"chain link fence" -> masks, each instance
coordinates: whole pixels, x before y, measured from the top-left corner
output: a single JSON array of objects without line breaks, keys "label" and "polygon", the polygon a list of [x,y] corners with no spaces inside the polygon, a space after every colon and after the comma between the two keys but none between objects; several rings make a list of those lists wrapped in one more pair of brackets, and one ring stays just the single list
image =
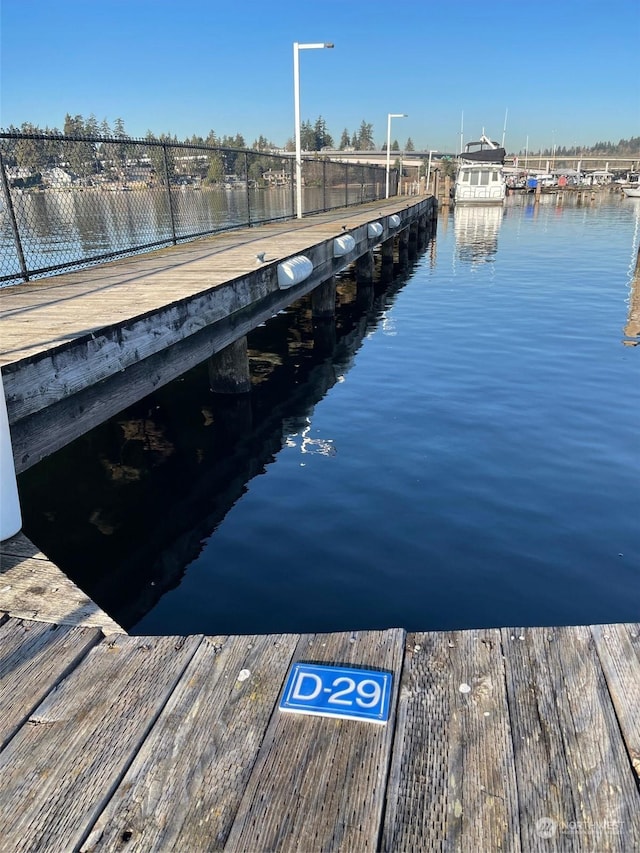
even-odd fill
[{"label": "chain link fence", "polygon": [[[150,140],[34,134],[0,133],[0,286],[16,283],[245,226],[295,217],[295,161],[293,155]],[[303,212],[316,213],[384,198],[386,173],[384,167],[332,162],[321,158],[303,158]],[[390,174],[392,195],[396,193],[398,177],[395,169]]]}]

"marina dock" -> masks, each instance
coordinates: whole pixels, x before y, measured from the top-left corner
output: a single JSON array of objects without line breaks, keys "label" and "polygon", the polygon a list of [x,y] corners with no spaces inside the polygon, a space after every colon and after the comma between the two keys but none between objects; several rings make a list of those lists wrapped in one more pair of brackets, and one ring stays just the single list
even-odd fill
[{"label": "marina dock", "polygon": [[[640,624],[407,632],[403,628],[324,634],[130,636],[21,533],[0,544],[0,851],[159,851],[303,851],[455,851],[625,851],[640,850]],[[259,324],[304,295],[315,294],[314,311],[330,313],[331,279],[351,263],[357,266],[360,287],[370,287],[374,247],[388,263],[395,239],[403,253],[417,244],[436,211],[433,199],[395,199],[240,231],[0,290],[3,331],[0,355],[17,471],[22,471],[146,393],[208,358],[221,374],[219,358]],[[392,676],[388,718],[382,722],[289,712],[280,707],[293,666],[301,663],[371,670]],[[312,262],[313,274],[289,289],[278,286],[278,265],[302,254]],[[334,254],[334,241],[348,233],[354,244],[346,255]],[[242,351],[230,371],[242,383]],[[372,237],[369,224],[382,226]]]},{"label": "marina dock", "polygon": [[[3,320],[0,359],[16,468],[18,473],[190,368],[226,350],[227,354],[215,368],[241,384],[246,354],[232,349],[248,332],[306,294],[314,292],[317,317],[334,313],[335,275],[355,263],[362,286],[373,284],[373,249],[380,248],[383,261],[391,261],[395,240],[400,253],[407,254],[427,233],[427,227],[438,215],[434,197],[394,198],[296,220],[273,223],[235,231],[12,287],[0,288],[0,316]],[[277,276],[283,262],[304,257],[313,269],[303,280],[283,287]],[[348,250],[337,253],[335,242],[349,236]]]},{"label": "marina dock", "polygon": [[[631,851],[640,846],[640,723],[640,625],[550,628],[511,628],[406,634],[402,629],[319,635],[136,637],[126,635],[105,614],[55,590],[55,568],[20,534],[3,544],[0,583],[2,828],[1,851],[286,851],[554,850]],[[302,661],[378,669],[393,673],[391,708],[387,724],[281,712],[278,702],[291,664]],[[38,600],[47,600],[48,612],[39,613]],[[22,593],[11,592],[22,576]]]}]

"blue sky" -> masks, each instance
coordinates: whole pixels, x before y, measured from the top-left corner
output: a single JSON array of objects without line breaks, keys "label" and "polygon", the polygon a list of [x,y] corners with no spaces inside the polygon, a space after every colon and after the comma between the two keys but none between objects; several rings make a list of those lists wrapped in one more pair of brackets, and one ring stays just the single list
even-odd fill
[{"label": "blue sky", "polygon": [[62,128],[66,112],[113,121],[120,116],[130,136],[169,132],[179,136],[242,133],[248,145],[261,134],[281,146],[293,135],[292,42],[335,42],[335,50],[307,50],[300,53],[302,120],[323,116],[337,144],[344,127],[353,133],[363,120],[372,123],[377,146],[386,140],[387,113],[408,113],[408,118],[392,120],[392,136],[402,147],[410,136],[417,148],[457,151],[463,124],[465,143],[484,131],[500,141],[506,120],[506,147],[512,151],[545,147],[583,145],[640,135],[640,0],[505,2],[501,0],[431,0],[293,0],[225,2],[213,0],[1,0],[0,126],[32,124]]}]

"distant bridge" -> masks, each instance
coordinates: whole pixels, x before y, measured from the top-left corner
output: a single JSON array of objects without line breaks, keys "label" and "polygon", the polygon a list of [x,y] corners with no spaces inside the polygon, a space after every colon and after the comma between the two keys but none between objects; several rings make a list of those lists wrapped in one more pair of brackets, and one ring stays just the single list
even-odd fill
[{"label": "distant bridge", "polygon": [[[608,171],[640,171],[640,152],[631,157],[593,156],[585,154],[555,155],[530,152],[526,155],[516,154],[507,154],[504,165],[511,167],[552,170],[559,168],[579,168],[583,171],[599,170]],[[315,156],[335,161],[386,166],[387,154],[385,150],[324,150],[319,152],[304,152],[304,156]],[[390,165],[401,159],[404,170],[419,169],[429,158],[429,151],[418,151],[406,152],[390,150]],[[455,159],[459,153],[445,152],[432,152],[432,162],[435,166],[441,159]]]}]

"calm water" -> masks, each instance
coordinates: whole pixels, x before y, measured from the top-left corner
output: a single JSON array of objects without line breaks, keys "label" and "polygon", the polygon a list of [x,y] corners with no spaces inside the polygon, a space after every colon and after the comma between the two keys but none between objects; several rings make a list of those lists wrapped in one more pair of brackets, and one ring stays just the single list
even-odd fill
[{"label": "calm water", "polygon": [[336,346],[328,329],[314,329],[306,301],[257,330],[250,339],[255,388],[251,404],[225,405],[210,396],[203,366],[20,477],[26,533],[118,620],[138,633],[316,631],[398,626],[419,629],[636,621],[640,600],[640,350],[627,325],[640,215],[640,203],[606,194],[581,206],[547,197],[535,209],[522,197],[508,199],[505,210],[453,211],[440,217],[436,237],[413,265],[370,305],[362,304],[350,279],[340,285]]}]

